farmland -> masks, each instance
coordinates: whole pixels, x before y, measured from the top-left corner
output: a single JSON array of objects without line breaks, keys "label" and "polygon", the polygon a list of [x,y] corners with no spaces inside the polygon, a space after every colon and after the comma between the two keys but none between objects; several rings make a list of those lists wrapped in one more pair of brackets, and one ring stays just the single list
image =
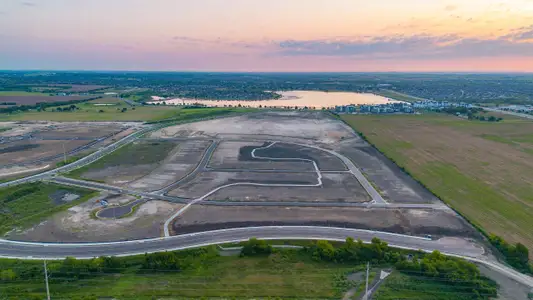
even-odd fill
[{"label": "farmland", "polygon": [[13,96],[0,96],[0,103],[14,103],[10,105],[34,105],[38,103],[48,103],[68,101],[77,101],[92,98],[95,96],[61,96],[35,95]]},{"label": "farmland", "polygon": [[410,116],[344,116],[343,119],[388,157],[411,174],[417,180],[476,225],[488,233],[493,233],[504,237],[509,242],[520,242],[533,250],[533,183],[533,121],[508,117],[502,122],[497,123],[469,121],[451,116],[436,114]]},{"label": "farmland", "polygon": [[[56,121],[60,122],[77,121],[158,121],[171,118],[176,120],[185,119],[208,117],[215,115],[221,115],[231,113],[251,111],[250,109],[241,109],[211,108],[191,109],[183,110],[177,107],[163,106],[140,106],[132,107],[124,103],[117,102],[112,98],[103,98],[94,100],[86,103],[76,104],[79,109],[68,111],[57,111],[57,109],[50,108],[45,111],[31,111],[0,115],[0,121]],[[94,104],[112,104],[110,105],[96,105]]]}]

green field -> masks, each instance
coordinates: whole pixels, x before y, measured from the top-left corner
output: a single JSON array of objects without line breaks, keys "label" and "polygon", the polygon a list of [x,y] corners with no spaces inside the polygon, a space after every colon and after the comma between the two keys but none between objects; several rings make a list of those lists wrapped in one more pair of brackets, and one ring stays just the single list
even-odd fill
[{"label": "green field", "polygon": [[390,90],[381,90],[375,93],[384,97],[390,98],[394,100],[409,102],[415,102],[425,100],[425,99],[420,98],[412,96],[398,92]]},{"label": "green field", "polygon": [[[68,208],[79,203],[86,201],[98,193],[84,189],[62,186],[54,184],[40,183],[31,183],[0,189],[0,211],[3,211],[0,215],[0,233],[2,234],[16,227],[24,228],[36,224],[47,217],[57,212]],[[81,197],[71,202],[63,203],[55,202],[50,196],[59,190],[66,191],[77,194]]]},{"label": "green field", "polygon": [[437,278],[433,280],[414,274],[409,275],[398,272],[395,272],[387,277],[385,283],[380,286],[373,299],[378,300],[397,300],[401,299],[418,300],[424,300],[428,299],[435,300],[461,300],[478,299],[479,292],[470,283],[458,282],[454,284],[449,284],[449,282]]},{"label": "green field", "polygon": [[18,91],[0,91],[0,96],[49,96],[49,94],[47,93],[34,92]]},{"label": "green field", "polygon": [[[109,103],[104,101],[110,101],[106,98],[84,103],[76,104],[79,109],[72,111],[54,111],[58,108],[47,108],[47,111],[35,111],[21,112],[0,115],[0,121],[62,121],[66,122],[71,121],[142,121],[155,122],[170,119],[177,121],[216,116],[225,114],[247,112],[253,111],[253,109],[239,108],[213,108],[183,109],[178,107],[168,106],[138,106],[132,107],[124,103],[117,103],[117,105],[105,106],[95,106],[94,103]],[[126,112],[121,112],[124,107]]]},{"label": "green field", "polygon": [[165,159],[168,155],[177,145],[175,142],[169,141],[147,142],[149,141],[138,141],[126,145],[96,161],[90,164],[74,170],[66,175],[69,177],[80,179],[88,179],[83,177],[84,173],[91,170],[102,169],[110,167],[117,167],[121,166],[125,168],[136,165],[145,164],[155,164]]},{"label": "green field", "polygon": [[[272,249],[267,243],[253,239],[247,242],[241,252],[231,254],[218,250],[216,246],[173,252],[165,252],[126,257],[103,257],[85,260],[66,259],[62,261],[49,261],[50,292],[53,299],[189,299],[193,298],[208,299],[340,299],[350,289],[355,289],[355,296],[361,295],[364,286],[366,261],[372,261],[374,267],[371,278],[378,274],[378,270],[396,265],[402,273],[416,273],[426,284],[445,288],[449,297],[455,296],[459,299],[488,299],[496,294],[496,287],[494,283],[481,276],[476,266],[465,261],[446,257],[437,252],[427,254],[410,252],[416,259],[410,262],[405,259],[407,251],[390,248],[377,239],[368,244],[348,239],[336,247],[325,241],[318,241],[302,249]],[[0,260],[0,294],[12,299],[42,299],[45,294],[43,283],[43,270],[41,262],[7,260]],[[461,283],[482,292],[481,297],[461,297]],[[391,290],[397,289],[392,280],[385,284],[381,298],[390,295]],[[409,290],[414,289],[421,295],[420,287],[409,286]],[[424,271],[418,259],[431,269]],[[433,295],[432,291],[427,291],[427,295]]]},{"label": "green field", "polygon": [[351,115],[341,117],[382,152],[443,200],[487,233],[494,233],[513,243],[520,242],[533,251],[533,162],[533,122],[530,120],[508,117],[501,123],[470,121],[452,116],[439,114],[427,114],[423,115],[405,115],[389,116],[369,115],[365,116]]}]

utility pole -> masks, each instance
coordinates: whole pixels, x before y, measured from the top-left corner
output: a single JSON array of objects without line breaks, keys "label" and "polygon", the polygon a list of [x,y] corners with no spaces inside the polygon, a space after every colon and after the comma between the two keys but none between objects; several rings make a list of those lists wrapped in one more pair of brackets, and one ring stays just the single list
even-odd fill
[{"label": "utility pole", "polygon": [[369,273],[369,262],[367,262],[366,277],[366,281],[365,294],[363,299],[366,300],[368,300],[368,289]]},{"label": "utility pole", "polygon": [[48,276],[47,269],[46,260],[44,260],[44,264],[45,280],[47,296],[47,300],[50,300],[50,294],[49,289]]},{"label": "utility pole", "polygon": [[66,157],[65,142],[62,143],[64,154],[64,163],[66,166],[67,161]]}]

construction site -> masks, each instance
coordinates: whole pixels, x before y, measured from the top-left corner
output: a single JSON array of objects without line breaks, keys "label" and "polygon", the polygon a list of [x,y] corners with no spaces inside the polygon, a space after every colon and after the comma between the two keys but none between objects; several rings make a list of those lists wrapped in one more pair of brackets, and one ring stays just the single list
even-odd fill
[{"label": "construction site", "polygon": [[[28,228],[11,231],[7,237],[20,240],[47,241],[111,241],[148,238],[215,229],[265,225],[317,225],[376,230],[433,238],[450,237],[472,240],[479,238],[478,233],[464,220],[364,141],[342,122],[322,112],[265,112],[177,125],[153,131],[102,157],[94,162],[53,178],[53,183],[78,186],[100,191],[99,195],[86,202],[72,207]],[[131,125],[119,127],[106,126],[106,130],[93,131],[86,129],[85,140],[78,139],[75,148],[96,139],[107,140],[109,135],[123,134],[135,127]],[[79,136],[81,128],[74,128],[40,132],[37,136],[42,137]],[[61,155],[57,151],[43,156]]]}]

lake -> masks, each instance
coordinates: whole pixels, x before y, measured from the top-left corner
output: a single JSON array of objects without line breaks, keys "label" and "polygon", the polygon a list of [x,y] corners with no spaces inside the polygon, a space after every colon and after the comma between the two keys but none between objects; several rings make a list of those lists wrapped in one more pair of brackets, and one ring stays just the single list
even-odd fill
[{"label": "lake", "polygon": [[[399,102],[378,95],[367,93],[339,92],[303,91],[286,91],[277,93],[282,95],[282,98],[269,100],[252,100],[248,101],[244,100],[206,100],[184,99],[179,98],[164,100],[167,105],[180,105],[198,103],[210,106],[215,106],[222,107],[226,105],[236,106],[240,104],[243,106],[257,107],[262,106],[269,106],[284,107],[289,106],[306,107],[314,107],[318,109],[325,107],[331,107],[339,105],[360,104],[382,104],[394,102]],[[153,101],[149,103],[161,103],[164,101]]]}]

